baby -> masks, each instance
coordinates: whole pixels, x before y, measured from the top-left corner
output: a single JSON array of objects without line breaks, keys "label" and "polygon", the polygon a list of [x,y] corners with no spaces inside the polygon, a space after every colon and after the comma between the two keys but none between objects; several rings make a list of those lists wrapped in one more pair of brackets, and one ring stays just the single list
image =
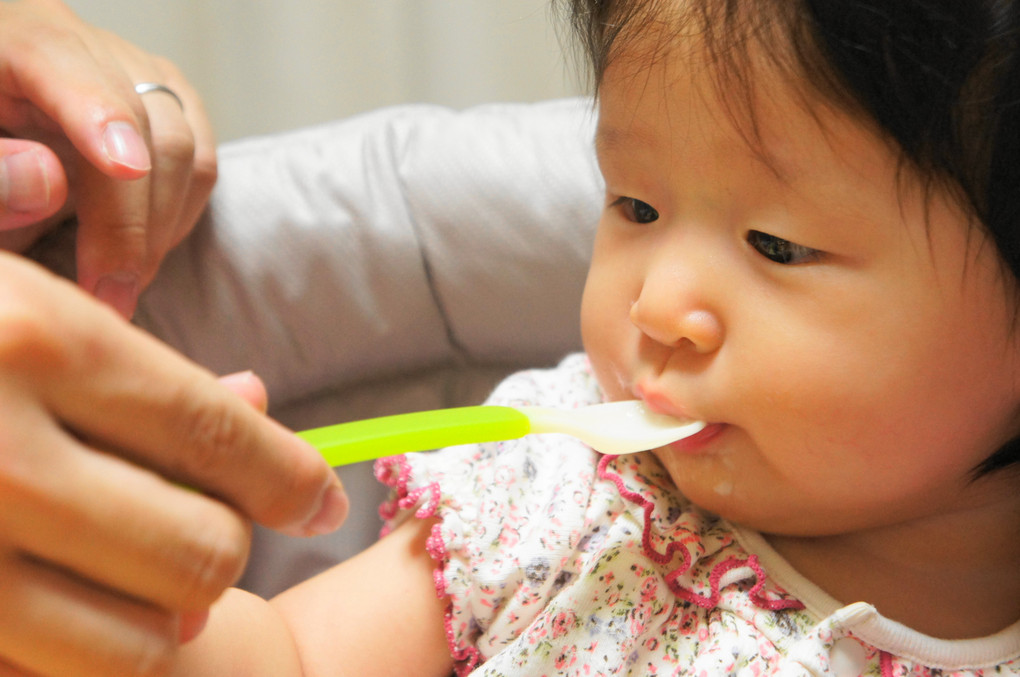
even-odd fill
[{"label": "baby", "polygon": [[377,465],[378,476],[394,488],[389,534],[369,550],[267,603],[237,591],[220,600],[202,637],[181,649],[179,675],[458,675],[995,674],[1020,672],[1020,481],[1016,439],[1020,430],[1020,332],[1017,325],[1020,236],[1020,8],[1014,2],[758,0],[572,0],[572,20],[594,68],[599,118],[595,143],[607,193],[581,312],[586,354],[567,357],[557,368],[511,376],[490,402],[569,407],[638,397],[660,412],[709,422],[700,434],[652,452],[603,458],[575,440],[551,435],[389,459]]}]

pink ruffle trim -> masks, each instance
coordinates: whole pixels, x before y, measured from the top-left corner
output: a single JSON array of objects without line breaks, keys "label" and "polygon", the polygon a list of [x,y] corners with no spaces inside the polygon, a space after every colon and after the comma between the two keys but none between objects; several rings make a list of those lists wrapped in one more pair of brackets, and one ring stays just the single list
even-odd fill
[{"label": "pink ruffle trim", "polygon": [[754,604],[760,608],[774,611],[790,609],[803,609],[804,605],[796,599],[771,598],[764,596],[764,590],[767,577],[754,554],[746,558],[731,557],[720,563],[709,573],[710,595],[704,596],[682,586],[677,580],[689,571],[692,565],[691,555],[685,544],[679,541],[673,541],[667,544],[664,552],[657,551],[652,541],[652,523],[653,503],[640,494],[626,488],[622,476],[608,471],[609,464],[619,456],[606,456],[601,457],[598,467],[599,477],[614,484],[622,498],[642,508],[643,520],[642,547],[646,556],[660,564],[669,565],[679,552],[681,559],[680,565],[670,571],[665,578],[667,585],[680,598],[707,609],[715,608],[721,597],[721,580],[729,571],[749,567],[757,579],[749,593]]}]

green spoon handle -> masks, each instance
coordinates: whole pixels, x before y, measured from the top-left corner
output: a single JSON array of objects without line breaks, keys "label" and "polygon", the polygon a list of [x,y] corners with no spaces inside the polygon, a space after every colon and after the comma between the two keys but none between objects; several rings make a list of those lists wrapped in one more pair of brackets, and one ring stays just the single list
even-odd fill
[{"label": "green spoon handle", "polygon": [[424,451],[454,445],[515,439],[530,433],[530,422],[526,415],[515,408],[499,406],[472,406],[394,415],[328,426],[299,432],[299,436],[317,448],[333,467],[415,451]]}]

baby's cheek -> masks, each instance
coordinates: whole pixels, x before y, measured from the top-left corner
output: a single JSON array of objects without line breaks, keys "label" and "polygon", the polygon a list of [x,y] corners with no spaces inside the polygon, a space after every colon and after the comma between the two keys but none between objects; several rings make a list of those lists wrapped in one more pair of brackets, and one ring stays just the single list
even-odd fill
[{"label": "baby's cheek", "polygon": [[609,401],[628,399],[633,399],[634,395],[631,388],[629,374],[622,358],[611,354],[607,351],[597,350],[593,352],[589,350],[588,354],[592,364],[593,371],[600,386]]}]

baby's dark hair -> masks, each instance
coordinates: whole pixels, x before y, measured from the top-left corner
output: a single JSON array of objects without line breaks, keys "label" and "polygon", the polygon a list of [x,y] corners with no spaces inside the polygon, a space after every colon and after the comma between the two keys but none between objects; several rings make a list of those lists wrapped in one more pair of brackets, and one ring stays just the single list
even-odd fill
[{"label": "baby's dark hair", "polygon": [[[948,186],[996,244],[1015,293],[1020,287],[1020,1],[1006,0],[557,0],[566,10],[588,67],[595,93],[609,64],[624,53],[636,36],[652,30],[662,39],[643,57],[660,58],[678,36],[696,34],[715,63],[723,64],[719,86],[725,98],[751,93],[752,84],[741,78],[748,52],[740,46],[755,43],[773,62],[826,100],[873,123],[900,147],[903,161],[931,185]],[[1020,463],[1019,438],[999,449],[975,470],[977,476]]]}]

